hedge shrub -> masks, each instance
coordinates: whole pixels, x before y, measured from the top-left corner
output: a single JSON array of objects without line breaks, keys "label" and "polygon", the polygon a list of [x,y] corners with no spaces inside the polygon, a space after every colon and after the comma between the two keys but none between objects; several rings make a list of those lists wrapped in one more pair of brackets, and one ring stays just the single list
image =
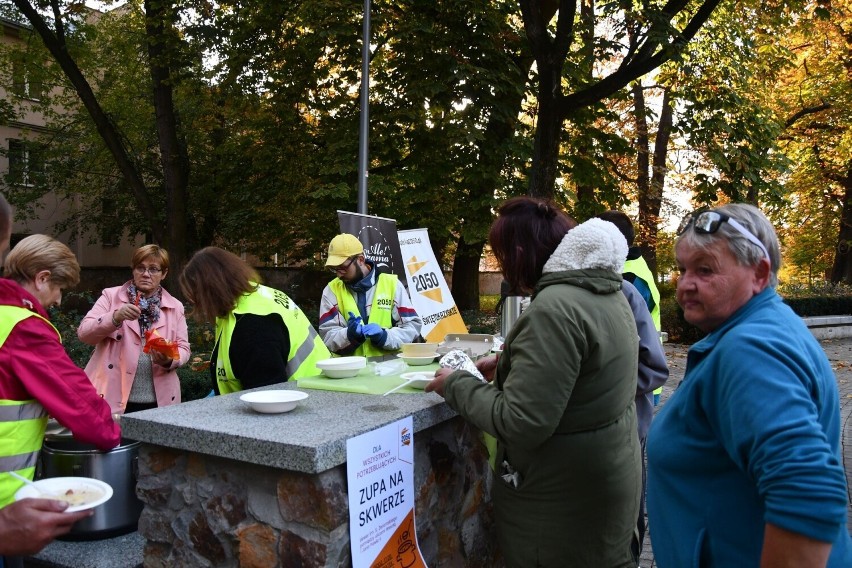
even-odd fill
[{"label": "hedge shrub", "polygon": [[[832,315],[852,315],[852,286],[827,282],[820,282],[807,285],[796,284],[778,286],[778,292],[795,313],[801,317],[808,317]],[[661,298],[661,316],[662,330],[668,333],[670,342],[691,344],[700,339],[706,334],[683,319],[683,311],[676,302],[674,286],[670,284],[664,284],[660,286]]]}]

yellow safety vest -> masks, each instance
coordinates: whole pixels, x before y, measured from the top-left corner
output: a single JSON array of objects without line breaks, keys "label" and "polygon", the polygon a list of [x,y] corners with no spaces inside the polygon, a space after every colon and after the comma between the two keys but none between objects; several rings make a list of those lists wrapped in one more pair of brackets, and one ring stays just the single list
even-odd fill
[{"label": "yellow safety vest", "polygon": [[[369,317],[369,323],[375,323],[384,328],[390,328],[392,324],[392,314],[393,304],[396,292],[398,278],[396,275],[383,273],[378,276]],[[356,298],[341,279],[336,278],[328,284],[338,300],[338,309],[345,320],[350,312],[365,319],[358,308]],[[387,351],[373,345],[370,341],[366,340],[355,350],[354,355],[370,357],[387,355]]]},{"label": "yellow safety vest", "polygon": [[[654,303],[654,307],[650,312],[656,329],[658,333],[661,331],[660,306],[660,296],[659,291],[655,283],[653,275],[644,258],[640,256],[638,258],[626,261],[623,271],[625,273],[630,273],[634,274],[645,282],[650,290]],[[653,391],[653,394],[658,395],[662,393],[662,387],[659,387]]]},{"label": "yellow safety vest", "polygon": [[281,316],[289,334],[290,346],[286,368],[288,379],[321,374],[315,362],[332,357],[330,353],[302,310],[284,292],[260,284],[255,292],[240,296],[234,309],[225,317],[216,319],[216,330],[218,349],[215,373],[220,393],[226,394],[242,390],[241,382],[234,376],[229,355],[230,344],[236,323],[236,314],[268,315],[273,313]]},{"label": "yellow safety vest", "polygon": [[655,283],[653,275],[645,260],[641,256],[635,259],[626,261],[622,272],[635,274],[639,278],[644,281],[650,290],[655,305],[651,312],[655,327],[658,332],[661,330],[660,311],[660,293]]},{"label": "yellow safety vest", "polygon": [[[23,484],[7,473],[13,471],[29,479],[33,479],[36,461],[43,442],[48,416],[42,405],[34,399],[24,400],[0,399],[0,509],[14,501],[14,494]],[[10,306],[0,306],[0,350],[16,324],[30,317],[37,317],[48,323],[56,332],[61,342],[61,335],[51,323],[40,315],[20,307]]]}]

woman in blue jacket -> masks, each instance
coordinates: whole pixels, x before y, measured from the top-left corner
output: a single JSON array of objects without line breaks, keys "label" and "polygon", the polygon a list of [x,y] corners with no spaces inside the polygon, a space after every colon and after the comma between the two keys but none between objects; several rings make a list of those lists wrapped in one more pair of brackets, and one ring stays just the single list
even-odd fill
[{"label": "woman in blue jacket", "polygon": [[675,249],[680,274],[676,294],[686,320],[709,334],[690,348],[684,380],[653,421],[648,439],[648,510],[655,560],[661,568],[752,566],[852,567],[852,545],[846,524],[848,498],[840,444],[839,396],[834,375],[822,348],[803,323],[775,292],[780,256],[777,238],[769,221],[753,205],[733,204],[691,214],[682,223]]}]

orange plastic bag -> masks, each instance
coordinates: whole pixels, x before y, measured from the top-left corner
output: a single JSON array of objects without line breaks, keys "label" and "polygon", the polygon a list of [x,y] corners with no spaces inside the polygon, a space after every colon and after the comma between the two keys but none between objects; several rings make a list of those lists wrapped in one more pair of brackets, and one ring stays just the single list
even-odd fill
[{"label": "orange plastic bag", "polygon": [[144,354],[153,351],[159,352],[173,360],[178,360],[180,356],[177,344],[170,340],[164,338],[155,330],[149,330],[145,332],[146,343],[143,349]]}]

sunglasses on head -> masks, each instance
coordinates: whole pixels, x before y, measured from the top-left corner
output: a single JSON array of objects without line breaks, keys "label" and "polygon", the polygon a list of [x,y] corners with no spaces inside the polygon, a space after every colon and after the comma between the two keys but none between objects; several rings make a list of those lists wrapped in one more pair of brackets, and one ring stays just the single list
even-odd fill
[{"label": "sunglasses on head", "polygon": [[716,211],[711,210],[707,211],[699,211],[691,213],[682,220],[677,232],[678,237],[691,227],[696,233],[703,234],[712,234],[717,232],[722,223],[726,222],[748,240],[760,248],[765,258],[771,262],[771,258],[764,244],[751,232],[744,226],[734,218],[726,214]]}]

